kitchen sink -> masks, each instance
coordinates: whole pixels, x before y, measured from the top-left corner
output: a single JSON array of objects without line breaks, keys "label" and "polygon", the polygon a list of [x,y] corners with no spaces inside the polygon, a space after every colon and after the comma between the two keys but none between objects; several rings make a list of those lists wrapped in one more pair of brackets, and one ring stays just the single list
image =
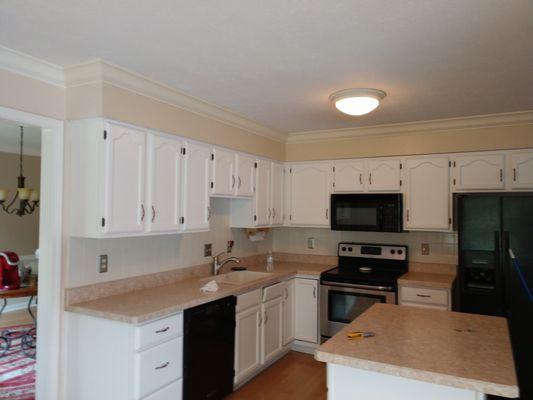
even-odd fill
[{"label": "kitchen sink", "polygon": [[250,282],[273,275],[271,273],[254,271],[246,271],[235,271],[215,276],[208,279],[210,280],[214,280],[218,283],[225,284],[232,284],[236,285]]}]

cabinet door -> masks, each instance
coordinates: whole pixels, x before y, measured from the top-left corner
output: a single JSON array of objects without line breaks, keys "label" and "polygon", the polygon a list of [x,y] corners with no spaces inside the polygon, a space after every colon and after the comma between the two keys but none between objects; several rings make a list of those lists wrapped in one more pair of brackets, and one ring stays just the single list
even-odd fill
[{"label": "cabinet door", "polygon": [[211,195],[218,196],[233,196],[235,192],[237,182],[235,153],[228,150],[224,150],[215,148],[213,150],[213,159],[212,170],[213,186],[211,191]]},{"label": "cabinet door", "polygon": [[330,177],[331,169],[329,164],[325,163],[305,164],[293,165],[290,170],[291,188],[291,210],[289,219],[291,225],[302,225],[329,226],[329,208],[330,186]]},{"label": "cabinet door", "polygon": [[254,194],[254,186],[255,164],[255,159],[251,157],[239,154],[238,153],[236,157],[237,161],[237,174],[236,172],[237,180],[235,193],[237,196],[252,197]]},{"label": "cabinet door", "polygon": [[295,339],[314,343],[318,343],[318,281],[313,279],[295,278]]},{"label": "cabinet door", "polygon": [[270,224],[271,211],[270,206],[270,177],[271,167],[269,161],[261,160],[257,160],[256,177],[256,195],[254,200],[255,202],[255,214],[254,221],[256,226],[265,226]]},{"label": "cabinet door", "polygon": [[262,317],[261,304],[236,314],[235,354],[235,383],[239,382],[246,377],[250,375],[260,367],[261,363],[261,325]]},{"label": "cabinet door", "polygon": [[262,304],[263,315],[262,334],[262,355],[261,360],[263,364],[268,362],[274,358],[283,350],[282,313],[282,297],[278,297]]},{"label": "cabinet door", "polygon": [[411,158],[407,160],[405,169],[406,177],[405,210],[405,223],[406,229],[445,230],[450,229],[449,208],[450,189],[449,182],[449,158],[444,157],[431,157]]},{"label": "cabinet door", "polygon": [[510,155],[512,175],[511,187],[514,189],[533,189],[533,152],[522,152],[518,153],[514,153]]},{"label": "cabinet door", "polygon": [[184,144],[185,149],[184,162],[184,183],[183,188],[184,194],[182,224],[182,229],[187,230],[205,230],[209,229],[210,208],[209,205],[209,191],[211,152],[209,147],[203,145],[190,142]]},{"label": "cabinet door", "polygon": [[283,306],[283,345],[287,345],[294,340],[294,310],[295,306],[294,291],[294,279],[291,279],[285,283],[284,291]]},{"label": "cabinet door", "polygon": [[115,124],[107,124],[105,187],[105,208],[104,212],[105,218],[104,228],[106,233],[138,233],[143,232],[147,211],[144,203],[145,187],[145,172],[146,138],[145,132]]},{"label": "cabinet door", "polygon": [[271,225],[283,225],[284,203],[284,166],[278,163],[272,162],[271,165]]},{"label": "cabinet door", "polygon": [[375,159],[373,160],[367,160],[368,184],[368,191],[400,191],[400,181],[401,177],[400,172],[400,159]]},{"label": "cabinet door", "polygon": [[333,170],[334,180],[333,191],[337,193],[342,192],[361,192],[365,190],[365,181],[364,160],[355,160],[351,161],[338,161],[334,163]]},{"label": "cabinet door", "polygon": [[182,144],[179,140],[158,135],[150,134],[148,140],[148,158],[147,203],[148,207],[147,212],[147,232],[177,232],[180,226],[182,187],[181,183],[182,171],[181,161],[182,157]]},{"label": "cabinet door", "polygon": [[455,156],[453,160],[454,174],[454,188],[458,190],[473,190],[496,189],[504,189],[504,154],[497,154],[487,155],[481,154],[479,155],[463,155]]}]

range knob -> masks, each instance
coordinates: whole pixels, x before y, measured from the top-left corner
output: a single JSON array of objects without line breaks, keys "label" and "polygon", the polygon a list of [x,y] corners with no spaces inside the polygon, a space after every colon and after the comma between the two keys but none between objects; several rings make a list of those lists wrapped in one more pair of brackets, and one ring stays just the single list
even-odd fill
[{"label": "range knob", "polygon": [[348,250],[350,252],[352,252],[353,248],[352,250],[352,247],[349,247]]},{"label": "range knob", "polygon": [[346,251],[346,247],[342,247],[341,249],[343,252]]},{"label": "range knob", "polygon": [[400,249],[397,251],[398,255],[402,255],[403,254],[403,250]]},{"label": "range knob", "polygon": [[390,252],[393,256],[396,252],[394,249],[391,249]]}]

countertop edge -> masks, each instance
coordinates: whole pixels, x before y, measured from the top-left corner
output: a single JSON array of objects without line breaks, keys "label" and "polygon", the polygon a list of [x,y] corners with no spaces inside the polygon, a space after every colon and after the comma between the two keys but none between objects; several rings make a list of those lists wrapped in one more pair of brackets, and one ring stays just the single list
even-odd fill
[{"label": "countertop edge", "polygon": [[512,386],[490,382],[466,378],[440,373],[417,369],[391,364],[345,356],[338,354],[321,351],[317,349],[315,352],[315,358],[317,361],[334,364],[395,376],[436,384],[458,388],[472,390],[482,393],[512,398],[517,398],[519,394],[518,386]]}]

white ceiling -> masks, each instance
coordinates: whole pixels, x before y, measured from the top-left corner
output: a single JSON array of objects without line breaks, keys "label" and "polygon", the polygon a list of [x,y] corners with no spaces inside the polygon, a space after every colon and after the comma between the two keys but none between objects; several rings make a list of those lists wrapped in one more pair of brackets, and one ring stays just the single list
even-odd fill
[{"label": "white ceiling", "polygon": [[[20,153],[20,124],[0,119],[0,152],[16,153]],[[24,155],[40,155],[41,147],[41,132],[40,128],[26,125],[24,125]]]},{"label": "white ceiling", "polygon": [[[452,0],[440,1],[418,0],[268,0],[188,0],[129,1],[125,0],[90,1],[82,0],[2,0],[0,11],[0,44],[63,66],[85,61],[91,58],[102,58],[172,86],[181,91],[234,111],[265,125],[287,132],[342,128],[516,111],[533,109],[533,3],[529,0]],[[376,111],[364,117],[347,117],[331,108],[327,97],[334,91],[351,87],[370,87],[385,90],[389,94]]]}]

